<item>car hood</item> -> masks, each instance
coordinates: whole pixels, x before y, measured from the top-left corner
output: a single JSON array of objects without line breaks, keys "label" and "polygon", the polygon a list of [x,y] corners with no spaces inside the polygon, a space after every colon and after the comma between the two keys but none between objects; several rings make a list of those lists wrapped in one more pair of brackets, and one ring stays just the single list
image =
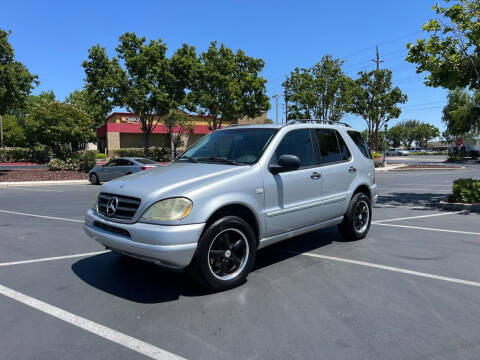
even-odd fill
[{"label": "car hood", "polygon": [[240,166],[219,164],[205,163],[174,162],[164,166],[155,167],[150,170],[140,172],[125,176],[106,183],[101,187],[100,191],[110,193],[140,198],[144,204],[163,198],[175,196],[183,196],[186,192],[196,188],[202,184],[209,183],[233,176],[236,174],[243,173],[250,166]]}]

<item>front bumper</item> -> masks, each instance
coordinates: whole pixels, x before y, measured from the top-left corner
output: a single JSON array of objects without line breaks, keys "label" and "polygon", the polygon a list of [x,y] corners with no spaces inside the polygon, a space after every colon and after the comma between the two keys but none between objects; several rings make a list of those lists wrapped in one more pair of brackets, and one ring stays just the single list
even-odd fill
[{"label": "front bumper", "polygon": [[195,253],[198,241],[205,225],[204,223],[199,224],[177,225],[170,226],[142,223],[126,224],[108,221],[100,217],[92,210],[88,210],[83,228],[86,234],[93,239],[110,249],[130,256],[157,263],[159,265],[175,269],[182,269],[189,265]]}]

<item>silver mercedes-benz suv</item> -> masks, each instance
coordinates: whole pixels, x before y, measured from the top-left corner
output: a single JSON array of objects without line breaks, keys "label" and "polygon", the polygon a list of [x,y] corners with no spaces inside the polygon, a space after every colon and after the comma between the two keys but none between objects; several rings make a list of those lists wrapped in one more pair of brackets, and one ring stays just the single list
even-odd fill
[{"label": "silver mercedes-benz suv", "polygon": [[84,227],[86,234],[113,251],[152,262],[173,269],[186,269],[197,280],[210,289],[219,290],[234,287],[243,282],[254,265],[257,250],[285,239],[318,229],[335,225],[346,240],[363,239],[369,231],[373,206],[377,198],[374,165],[367,146],[358,132],[343,124],[330,125],[317,122],[294,123],[286,125],[255,125],[227,127],[213,132],[201,139],[168,165],[123,177],[103,184],[86,215]]}]

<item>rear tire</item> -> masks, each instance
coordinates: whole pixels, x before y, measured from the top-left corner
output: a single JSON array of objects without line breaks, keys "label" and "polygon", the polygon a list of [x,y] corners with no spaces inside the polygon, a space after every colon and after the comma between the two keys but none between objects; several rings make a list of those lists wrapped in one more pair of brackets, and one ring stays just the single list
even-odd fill
[{"label": "rear tire", "polygon": [[345,241],[350,241],[363,239],[368,234],[371,222],[372,211],[371,206],[370,199],[365,193],[357,193],[352,198],[346,213],[345,214],[342,223],[337,226]]},{"label": "rear tire", "polygon": [[237,286],[243,283],[253,267],[257,249],[255,236],[251,227],[241,218],[234,216],[225,216],[212,224],[205,230],[200,239],[198,244],[197,251],[188,271],[195,281],[207,288],[214,291],[219,291],[229,289]]},{"label": "rear tire", "polygon": [[98,176],[96,173],[91,173],[89,177],[89,179],[91,183],[91,184],[95,185],[99,185],[100,183]]}]

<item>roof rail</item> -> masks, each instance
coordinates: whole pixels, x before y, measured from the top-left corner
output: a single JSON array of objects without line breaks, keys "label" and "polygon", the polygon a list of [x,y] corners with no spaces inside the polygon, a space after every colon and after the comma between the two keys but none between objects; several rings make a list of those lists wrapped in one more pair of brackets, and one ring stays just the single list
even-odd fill
[{"label": "roof rail", "polygon": [[302,123],[314,123],[332,125],[342,125],[348,127],[352,127],[348,124],[343,122],[337,121],[328,120],[314,119],[290,119],[292,120],[288,120],[285,126]]}]

